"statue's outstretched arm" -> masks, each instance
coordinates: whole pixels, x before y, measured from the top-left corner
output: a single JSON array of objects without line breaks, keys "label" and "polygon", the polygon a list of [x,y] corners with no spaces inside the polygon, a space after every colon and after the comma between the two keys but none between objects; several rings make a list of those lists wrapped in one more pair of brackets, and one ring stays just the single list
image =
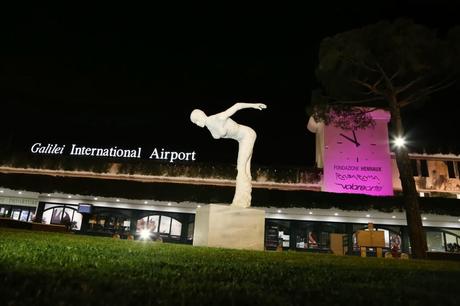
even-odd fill
[{"label": "statue's outstretched arm", "polygon": [[268,107],[264,104],[260,103],[245,103],[240,102],[236,103],[231,107],[225,111],[219,114],[222,115],[224,117],[230,117],[239,110],[247,108],[252,108],[262,110],[267,108]]}]

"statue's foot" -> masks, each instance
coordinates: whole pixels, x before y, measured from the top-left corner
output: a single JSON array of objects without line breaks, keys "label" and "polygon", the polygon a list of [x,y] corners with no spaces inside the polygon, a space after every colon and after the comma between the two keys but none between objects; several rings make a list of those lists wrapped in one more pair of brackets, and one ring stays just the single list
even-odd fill
[{"label": "statue's foot", "polygon": [[239,202],[241,203],[233,203],[229,206],[240,208],[248,208],[250,207],[250,203],[243,203]]},{"label": "statue's foot", "polygon": [[243,208],[247,208],[251,206],[251,197],[243,196],[239,196],[241,197],[236,197],[234,198],[232,203],[231,206],[236,207]]}]

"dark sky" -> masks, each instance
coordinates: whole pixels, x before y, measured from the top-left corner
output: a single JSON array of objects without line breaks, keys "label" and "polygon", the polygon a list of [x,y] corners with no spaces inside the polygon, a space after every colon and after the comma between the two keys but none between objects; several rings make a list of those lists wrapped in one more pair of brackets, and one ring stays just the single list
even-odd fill
[{"label": "dark sky", "polygon": [[[326,1],[303,8],[266,7],[254,9],[231,7],[179,7],[133,6],[27,8],[4,10],[0,64],[0,94],[2,109],[2,123],[5,142],[17,151],[27,151],[32,142],[51,142],[126,146],[164,147],[173,150],[196,150],[200,161],[235,163],[237,143],[229,140],[213,140],[208,132],[189,122],[190,111],[198,107],[211,114],[224,110],[237,101],[260,102],[269,105],[266,111],[244,110],[234,116],[235,121],[251,126],[258,132],[253,160],[255,164],[312,166],[314,162],[314,137],[306,129],[307,116],[305,110],[310,98],[311,89],[315,87],[314,74],[319,42],[326,36],[385,19],[408,17],[442,31],[456,24],[459,15],[449,1],[413,1],[405,0],[352,6],[348,3],[339,5]],[[415,126],[427,112],[419,110],[414,114],[409,114],[408,121]],[[414,136],[420,137],[425,132],[415,128]],[[446,115],[439,113],[429,115],[438,118]],[[446,112],[450,119],[455,121],[452,112]]]}]

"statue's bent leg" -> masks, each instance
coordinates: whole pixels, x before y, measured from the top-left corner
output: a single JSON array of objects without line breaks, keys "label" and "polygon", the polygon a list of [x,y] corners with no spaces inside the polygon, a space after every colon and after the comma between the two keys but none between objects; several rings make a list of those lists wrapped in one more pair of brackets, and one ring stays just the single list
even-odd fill
[{"label": "statue's bent leg", "polygon": [[256,138],[256,133],[250,128],[244,127],[243,133],[243,137],[239,141],[239,147],[237,165],[237,173],[235,195],[232,204],[233,206],[244,207],[250,207],[251,203],[251,194],[252,190],[250,165],[254,143]]},{"label": "statue's bent leg", "polygon": [[250,207],[251,203],[251,192],[252,190],[251,183],[247,178],[245,174],[239,174],[238,176],[237,174],[236,185],[235,194],[232,202],[232,206],[241,207],[245,208]]}]

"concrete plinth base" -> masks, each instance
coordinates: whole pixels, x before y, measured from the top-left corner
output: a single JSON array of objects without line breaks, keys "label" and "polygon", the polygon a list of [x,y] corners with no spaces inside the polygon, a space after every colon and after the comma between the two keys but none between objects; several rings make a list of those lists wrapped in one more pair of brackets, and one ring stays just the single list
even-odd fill
[{"label": "concrete plinth base", "polygon": [[263,250],[264,246],[265,214],[264,210],[248,208],[240,208],[227,205],[210,204],[197,209],[195,219],[195,224],[193,246],[202,246],[238,249]]}]

